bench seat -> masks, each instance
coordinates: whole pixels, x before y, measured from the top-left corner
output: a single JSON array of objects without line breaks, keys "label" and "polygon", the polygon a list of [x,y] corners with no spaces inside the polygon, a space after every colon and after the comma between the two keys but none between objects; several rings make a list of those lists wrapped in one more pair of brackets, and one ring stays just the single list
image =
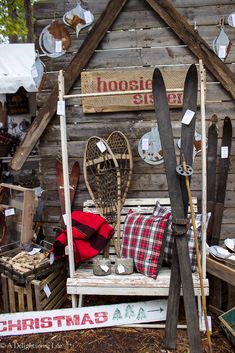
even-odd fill
[{"label": "bench seat", "polygon": [[[114,271],[114,266],[112,266],[112,274],[105,276],[97,276],[93,274],[91,261],[81,265],[75,272],[74,277],[67,278],[67,293],[72,295],[76,300],[79,299],[78,305],[82,306],[83,295],[106,295],[141,296],[169,296],[170,279],[171,271],[169,267],[162,267],[160,270],[156,280],[135,272],[130,275],[117,275]],[[170,202],[169,198],[163,198],[159,199],[153,198],[143,198],[141,199],[126,199],[121,215],[121,229],[123,229],[123,223],[128,212],[131,208],[134,212],[138,212],[146,215],[152,214],[155,205],[157,200],[163,205],[170,208]],[[192,273],[195,295],[198,299],[198,304],[200,307],[200,299],[201,293],[199,276],[198,273]],[[83,210],[86,212],[98,213],[92,200],[87,200],[84,204]],[[204,278],[203,283],[205,295],[209,296],[209,286],[208,279]],[[114,247],[111,245],[110,252],[110,257],[113,264],[115,260],[115,256]],[[194,211],[197,212],[197,199],[193,198]],[[199,314],[201,310],[199,306]]]},{"label": "bench seat", "polygon": [[[145,276],[139,273],[134,273],[130,275],[116,275],[114,272],[107,276],[94,276],[91,265],[83,266],[76,271],[74,278],[67,278],[67,293],[78,295],[84,294],[95,295],[114,295],[147,296],[168,296],[169,290],[171,268],[164,267],[160,270],[156,280]],[[195,296],[201,295],[200,282],[198,273],[193,273],[193,280],[195,292]],[[205,295],[209,295],[209,287],[208,280],[204,278],[203,283],[205,290]]]}]

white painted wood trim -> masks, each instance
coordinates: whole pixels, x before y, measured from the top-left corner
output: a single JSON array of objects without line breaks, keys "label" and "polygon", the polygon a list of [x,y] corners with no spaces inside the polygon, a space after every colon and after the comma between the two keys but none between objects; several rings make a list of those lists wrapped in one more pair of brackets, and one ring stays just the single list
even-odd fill
[{"label": "white painted wood trim", "polygon": [[206,276],[206,231],[207,225],[206,227],[207,201],[207,174],[206,176],[207,171],[206,150],[206,134],[205,111],[205,93],[204,95],[205,90],[204,69],[203,65],[202,60],[199,60],[200,74],[200,98],[201,102],[200,106],[201,110],[201,124],[202,146],[202,251],[201,249],[202,254],[201,258],[202,264],[202,275],[204,279]]},{"label": "white painted wood trim", "polygon": [[[74,277],[75,271],[74,257],[73,246],[72,227],[71,214],[71,206],[70,195],[68,161],[67,140],[66,119],[65,110],[64,115],[60,115],[60,120],[61,142],[62,158],[63,174],[64,186],[65,200],[66,220],[68,244],[69,256],[69,267],[70,277]],[[59,101],[64,101],[64,80],[63,71],[60,69],[58,79]]]}]

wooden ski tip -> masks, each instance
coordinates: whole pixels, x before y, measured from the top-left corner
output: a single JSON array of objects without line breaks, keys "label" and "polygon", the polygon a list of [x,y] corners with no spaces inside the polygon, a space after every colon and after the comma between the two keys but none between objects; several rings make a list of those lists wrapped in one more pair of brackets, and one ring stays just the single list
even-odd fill
[{"label": "wooden ski tip", "polygon": [[232,125],[231,120],[227,115],[224,120],[224,124],[225,123],[231,126],[232,129]]},{"label": "wooden ski tip", "polygon": [[153,80],[157,80],[162,79],[163,81],[163,79],[160,69],[156,68],[155,67],[153,74]]},{"label": "wooden ski tip", "polygon": [[219,123],[218,122],[218,116],[215,114],[213,114],[211,118],[212,125],[213,124]]},{"label": "wooden ski tip", "polygon": [[[185,83],[188,82],[190,84],[194,83],[197,88],[198,84],[198,73],[197,68],[195,64],[191,64],[189,68],[186,75],[185,82]],[[186,88],[185,86],[184,91]]]},{"label": "wooden ski tip", "polygon": [[[231,120],[227,115],[224,119],[223,126],[223,131],[225,131],[225,136],[226,136],[223,140],[223,136],[222,139],[222,145],[227,145],[229,144],[229,150],[230,152],[232,140],[232,124]],[[229,141],[229,143],[228,143],[227,141]]]},{"label": "wooden ski tip", "polygon": [[[155,103],[156,104],[156,100],[157,101],[158,101],[157,105],[156,105],[155,106],[155,110],[159,103],[160,103],[164,105],[167,101],[166,90],[165,83],[161,72],[160,69],[156,68],[155,69],[153,73],[153,79],[152,77],[153,86],[153,91]],[[166,100],[166,102],[162,102],[162,99]],[[168,103],[167,104],[168,106]]]},{"label": "wooden ski tip", "polygon": [[188,71],[196,72],[197,74],[197,68],[195,64],[191,64],[189,67]]}]

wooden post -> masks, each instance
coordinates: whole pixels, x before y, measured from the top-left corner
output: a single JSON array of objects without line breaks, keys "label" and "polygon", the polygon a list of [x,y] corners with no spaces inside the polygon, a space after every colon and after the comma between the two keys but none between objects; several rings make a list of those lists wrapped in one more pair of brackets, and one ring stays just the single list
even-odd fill
[{"label": "wooden post", "polygon": [[[64,102],[64,114],[60,114],[60,120],[61,142],[62,157],[63,173],[64,189],[65,201],[66,221],[67,237],[69,256],[69,268],[70,276],[72,279],[75,275],[75,266],[74,259],[73,240],[72,230],[71,209],[70,193],[69,178],[68,157],[67,142],[66,119],[65,111],[64,90],[64,79],[63,72],[64,71],[60,70],[58,79],[59,99],[60,102]],[[73,307],[77,306],[76,300],[76,296],[72,294],[72,303]]]},{"label": "wooden post", "polygon": [[25,190],[24,193],[23,205],[22,218],[22,235],[21,239],[22,243],[29,243],[32,241],[33,233],[33,223],[32,225],[35,206],[35,194],[33,190]]},{"label": "wooden post", "polygon": [[201,122],[202,144],[202,237],[201,241],[202,245],[202,275],[204,279],[206,276],[206,232],[207,206],[207,179],[206,175],[207,171],[206,160],[206,135],[205,112],[205,97],[204,92],[205,88],[204,75],[204,70],[202,60],[199,60],[200,74],[200,85],[201,89],[200,91],[201,105],[200,103],[201,111]]}]

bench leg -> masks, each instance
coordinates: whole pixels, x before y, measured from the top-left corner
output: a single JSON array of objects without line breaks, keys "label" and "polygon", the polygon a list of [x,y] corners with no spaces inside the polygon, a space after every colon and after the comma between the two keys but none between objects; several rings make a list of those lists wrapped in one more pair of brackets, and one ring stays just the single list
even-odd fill
[{"label": "bench leg", "polygon": [[78,307],[80,307],[78,308],[83,307],[83,296],[81,293],[79,296]]},{"label": "bench leg", "polygon": [[71,295],[72,301],[72,308],[77,308],[77,295],[73,294]]},{"label": "bench leg", "polygon": [[73,294],[71,295],[72,301],[72,308],[83,307],[83,296],[82,294],[78,295],[77,294]]},{"label": "bench leg", "polygon": [[199,325],[201,328],[202,324],[202,308],[201,295],[199,295],[197,296],[198,308],[198,313]]}]

